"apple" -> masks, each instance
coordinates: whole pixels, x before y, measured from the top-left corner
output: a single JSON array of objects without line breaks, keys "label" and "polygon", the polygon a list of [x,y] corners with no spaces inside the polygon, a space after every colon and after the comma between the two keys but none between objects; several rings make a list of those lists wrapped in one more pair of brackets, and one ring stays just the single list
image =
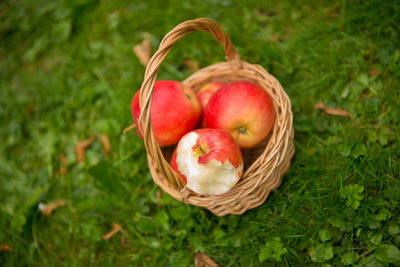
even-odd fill
[{"label": "apple", "polygon": [[[219,89],[225,85],[225,83],[219,82],[211,82],[201,87],[200,89],[196,94],[197,97],[202,108],[202,110],[205,110],[209,100],[214,93]],[[206,124],[204,118],[204,114],[202,113],[200,120],[200,128],[206,128]]]},{"label": "apple", "polygon": [[[194,92],[189,88],[177,81],[169,80],[155,81],[150,114],[154,135],[156,140],[160,147],[168,146],[178,143],[181,137],[196,127],[200,118],[201,112],[201,107]],[[138,125],[138,120],[140,115],[139,96],[139,90],[132,99],[131,106],[132,115],[136,126]],[[143,139],[142,133],[137,126],[138,135]]]},{"label": "apple", "polygon": [[208,128],[219,128],[228,131],[233,137],[241,148],[247,149],[252,148],[261,142],[267,137],[273,126],[275,119],[275,111],[273,103],[268,93],[260,86],[254,83],[243,81],[236,81],[228,84],[213,94],[208,103],[204,113],[204,118]]},{"label": "apple", "polygon": [[176,160],[177,156],[177,147],[176,147],[172,155],[170,164],[171,164],[172,169],[176,172],[186,185],[187,181],[187,178],[179,172]]},{"label": "apple", "polygon": [[180,176],[186,183],[187,188],[201,195],[209,195],[222,194],[230,190],[239,180],[242,174],[243,168],[243,157],[240,149],[231,135],[227,131],[220,129],[203,128],[192,131],[183,136],[177,146],[175,156],[173,155],[171,162],[171,166]]}]

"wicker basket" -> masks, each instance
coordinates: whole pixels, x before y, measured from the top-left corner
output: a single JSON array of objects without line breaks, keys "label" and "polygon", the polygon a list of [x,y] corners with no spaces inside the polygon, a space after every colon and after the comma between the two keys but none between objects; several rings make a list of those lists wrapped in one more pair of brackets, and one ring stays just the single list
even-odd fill
[{"label": "wicker basket", "polygon": [[[246,211],[262,204],[266,199],[270,192],[280,185],[282,177],[289,169],[291,159],[294,153],[292,118],[291,106],[290,101],[279,82],[262,67],[258,65],[250,64],[240,59],[228,36],[222,31],[221,27],[212,20],[207,18],[200,18],[195,20],[185,21],[177,26],[164,37],[158,49],[147,65],[139,99],[141,110],[141,115],[139,119],[147,153],[149,168],[155,182],[166,192],[179,201],[206,208],[216,215],[221,216],[228,214],[241,214]],[[211,33],[217,41],[223,44],[227,62],[221,62],[199,70],[182,82],[196,91],[203,85],[212,81],[226,81],[247,80],[257,83],[267,91],[273,100],[276,111],[275,123],[268,139],[254,149],[248,150],[243,150],[245,165],[243,176],[231,190],[221,195],[205,196],[197,194],[186,188],[182,181],[172,169],[169,162],[173,148],[160,148],[155,139],[152,129],[150,115],[150,110],[154,86],[157,76],[159,67],[176,42],[195,30]]]}]

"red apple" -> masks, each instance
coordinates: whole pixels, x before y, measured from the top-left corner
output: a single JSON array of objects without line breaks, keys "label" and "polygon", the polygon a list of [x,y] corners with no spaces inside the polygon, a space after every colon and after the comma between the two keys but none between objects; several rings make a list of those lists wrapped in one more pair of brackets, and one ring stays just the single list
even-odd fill
[{"label": "red apple", "polygon": [[[201,113],[201,107],[194,92],[189,88],[177,81],[167,80],[155,82],[151,108],[151,118],[154,135],[160,147],[172,145],[177,143],[183,135],[195,128],[199,120]],[[139,90],[131,101],[131,110],[135,124],[138,126],[138,119],[140,115],[139,96]],[[139,135],[143,140],[143,137],[138,127],[136,127]]]},{"label": "red apple", "polygon": [[[205,110],[207,104],[212,95],[219,89],[225,85],[225,83],[219,82],[211,82],[201,87],[199,91],[197,91],[196,95],[202,108],[202,110]],[[200,120],[200,128],[206,128],[206,124],[204,118],[204,114],[202,113]]]},{"label": "red apple", "polygon": [[243,157],[240,149],[230,134],[224,130],[218,129],[203,128],[192,131],[185,135],[179,142],[176,149],[176,157],[172,157],[171,164],[181,177],[187,179],[187,187],[198,194],[205,195],[223,194],[231,189],[239,180],[242,174],[243,168]]},{"label": "red apple", "polygon": [[172,155],[171,160],[171,166],[174,171],[177,172],[177,173],[184,182],[186,185],[187,181],[187,178],[179,172],[178,167],[176,162],[177,154],[177,149],[176,147]]},{"label": "red apple", "polygon": [[219,90],[211,97],[204,112],[204,117],[208,128],[220,128],[229,131],[241,148],[253,148],[267,137],[273,126],[275,118],[275,111],[273,103],[267,92],[259,85],[245,81],[239,81],[230,83]]}]

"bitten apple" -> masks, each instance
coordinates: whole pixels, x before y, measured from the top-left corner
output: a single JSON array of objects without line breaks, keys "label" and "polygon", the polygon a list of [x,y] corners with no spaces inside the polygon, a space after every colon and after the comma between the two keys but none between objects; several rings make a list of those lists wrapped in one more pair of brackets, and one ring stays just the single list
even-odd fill
[{"label": "bitten apple", "polygon": [[[195,128],[200,118],[201,112],[201,107],[194,92],[189,88],[177,81],[167,80],[155,82],[151,110],[151,120],[154,134],[158,144],[162,147],[172,145],[177,143],[183,135]],[[132,99],[131,106],[132,116],[137,127],[140,114],[139,97],[139,90]],[[141,138],[143,138],[138,126],[137,131]]]},{"label": "bitten apple", "polygon": [[176,160],[177,156],[177,149],[176,147],[172,155],[170,164],[171,164],[172,169],[175,171],[184,182],[186,184],[187,182],[187,178],[179,172]]},{"label": "bitten apple", "polygon": [[245,81],[239,81],[230,83],[219,90],[211,97],[204,112],[204,117],[208,128],[219,128],[228,131],[234,138],[241,148],[253,148],[267,137],[273,126],[275,118],[275,111],[273,103],[268,93],[263,88],[256,84]]},{"label": "bitten apple", "polygon": [[[202,108],[202,110],[205,110],[206,106],[207,105],[209,100],[216,91],[225,85],[225,83],[219,82],[211,82],[201,87],[199,91],[197,91],[196,95]],[[204,119],[204,116],[203,111],[200,120],[200,128],[205,128],[207,127]]]},{"label": "bitten apple", "polygon": [[183,180],[187,178],[187,188],[201,195],[209,195],[222,194],[230,190],[239,180],[242,174],[243,168],[243,157],[240,149],[230,134],[224,130],[220,129],[214,129],[204,128],[192,131],[185,135],[179,142],[176,149],[176,157],[173,156],[171,162],[172,167],[176,170]]}]

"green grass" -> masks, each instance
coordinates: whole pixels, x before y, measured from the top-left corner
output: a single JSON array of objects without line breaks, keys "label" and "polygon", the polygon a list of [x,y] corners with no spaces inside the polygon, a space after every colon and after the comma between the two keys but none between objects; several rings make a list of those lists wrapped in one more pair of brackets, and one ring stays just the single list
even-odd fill
[{"label": "green grass", "polygon": [[[399,143],[400,43],[400,5],[397,1],[199,1],[25,1],[1,1],[0,9],[0,244],[8,244],[13,251],[0,251],[0,266],[189,266],[194,264],[194,255],[199,252],[205,253],[221,266],[270,266],[345,265],[376,266],[399,265],[400,228],[400,147]],[[296,153],[289,173],[285,175],[281,186],[271,194],[263,205],[240,216],[216,217],[206,210],[183,204],[162,193],[161,205],[157,205],[157,193],[160,189],[152,180],[148,170],[144,145],[135,133],[121,135],[122,129],[131,123],[130,100],[143,81],[144,69],[132,51],[132,47],[143,40],[143,33],[150,33],[154,51],[164,35],[180,22],[199,17],[211,17],[223,27],[244,60],[262,65],[280,81],[291,99],[294,118]],[[159,70],[159,79],[182,80],[192,72],[183,64],[184,58],[196,61],[202,67],[224,60],[223,48],[205,33],[194,33],[178,42]],[[86,152],[84,163],[77,163],[74,147],[79,140],[87,139],[94,134],[99,138]],[[356,119],[328,115],[313,108],[319,100],[328,106],[347,109]],[[65,198],[67,205],[59,208],[49,217],[42,216],[37,204],[50,202]],[[103,155],[99,137],[103,133],[109,136],[113,153],[108,157]],[[111,230],[111,222],[119,223],[124,229],[106,242],[100,237]],[[67,174],[61,177],[59,153],[67,156]],[[380,70],[379,76],[367,75],[371,69]]]}]

